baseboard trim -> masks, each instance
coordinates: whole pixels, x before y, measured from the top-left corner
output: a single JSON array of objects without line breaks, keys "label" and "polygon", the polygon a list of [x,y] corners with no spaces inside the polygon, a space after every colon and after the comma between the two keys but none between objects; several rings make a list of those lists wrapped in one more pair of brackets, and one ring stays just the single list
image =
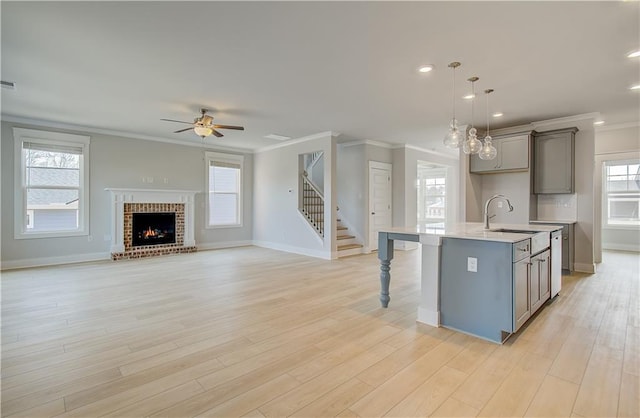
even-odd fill
[{"label": "baseboard trim", "polygon": [[313,250],[297,247],[270,242],[264,241],[260,241],[254,240],[253,245],[260,247],[291,253],[329,260],[333,259],[332,258],[332,253],[323,251]]},{"label": "baseboard trim", "polygon": [[212,250],[228,248],[234,248],[239,247],[250,246],[254,245],[252,240],[243,240],[239,241],[220,242],[214,243],[201,243],[197,244],[197,249],[200,251]]},{"label": "baseboard trim", "polygon": [[590,274],[596,273],[596,265],[593,263],[587,264],[589,263],[574,263],[574,271],[585,273],[592,273]]},{"label": "baseboard trim", "polygon": [[417,322],[436,327],[440,327],[440,311],[435,311],[429,310],[418,306],[417,318]]},{"label": "baseboard trim", "polygon": [[108,252],[99,252],[97,253],[77,254],[65,256],[35,258],[15,260],[2,261],[0,270],[7,270],[48,266],[66,264],[110,260],[112,255]]},{"label": "baseboard trim", "polygon": [[603,243],[602,245],[602,249],[605,250],[623,251],[634,252],[640,252],[640,248],[636,245],[623,244],[607,243]]}]

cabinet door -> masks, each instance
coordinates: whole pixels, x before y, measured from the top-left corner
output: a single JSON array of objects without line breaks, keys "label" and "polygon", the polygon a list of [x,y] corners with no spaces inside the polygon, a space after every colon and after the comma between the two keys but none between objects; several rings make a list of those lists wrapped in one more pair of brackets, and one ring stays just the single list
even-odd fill
[{"label": "cabinet door", "polygon": [[530,306],[531,314],[535,313],[542,304],[541,296],[540,281],[540,263],[538,257],[534,257],[531,261],[530,274]]},{"label": "cabinet door", "polygon": [[531,315],[530,302],[530,285],[529,281],[530,275],[530,259],[528,257],[513,264],[513,281],[514,319],[513,332],[515,332],[528,320]]},{"label": "cabinet door", "polygon": [[528,169],[529,165],[529,154],[528,150],[529,146],[529,135],[522,135],[514,137],[502,139],[499,154],[500,164],[498,165],[498,169],[503,170],[521,170]]},{"label": "cabinet door", "polygon": [[[470,172],[473,173],[492,172],[496,170],[500,162],[499,157],[501,151],[498,150],[498,155],[495,159],[491,160],[483,160],[479,158],[477,154],[470,156]],[[499,145],[496,140],[493,145],[498,149],[499,149]]]},{"label": "cabinet door", "polygon": [[472,173],[494,173],[504,171],[521,171],[529,169],[529,143],[530,133],[516,134],[516,135],[500,137],[493,140],[493,144],[497,150],[497,157],[493,160],[483,160],[479,158],[477,154],[469,156],[469,171]]},{"label": "cabinet door", "polygon": [[550,270],[551,268],[550,251],[548,250],[537,256],[539,267],[540,299],[542,304],[547,301],[550,297],[550,282],[551,274]]},{"label": "cabinet door", "polygon": [[574,192],[574,140],[576,128],[570,129],[543,133],[535,135],[534,158],[534,194],[566,194]]}]

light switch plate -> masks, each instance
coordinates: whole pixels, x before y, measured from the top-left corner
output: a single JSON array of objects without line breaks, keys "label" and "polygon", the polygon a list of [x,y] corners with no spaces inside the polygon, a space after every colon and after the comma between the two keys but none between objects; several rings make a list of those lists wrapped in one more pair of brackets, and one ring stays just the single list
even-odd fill
[{"label": "light switch plate", "polygon": [[467,270],[470,272],[477,272],[477,258],[473,257],[468,257],[467,260]]}]

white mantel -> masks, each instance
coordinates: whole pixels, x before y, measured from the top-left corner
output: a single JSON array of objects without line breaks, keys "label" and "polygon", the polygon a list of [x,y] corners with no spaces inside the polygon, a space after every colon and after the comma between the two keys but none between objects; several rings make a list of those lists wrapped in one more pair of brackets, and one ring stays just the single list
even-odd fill
[{"label": "white mantel", "polygon": [[184,204],[185,213],[184,214],[184,246],[187,247],[195,246],[194,221],[195,194],[200,192],[195,190],[173,190],[151,189],[113,188],[106,188],[105,190],[111,192],[111,205],[112,209],[111,232],[112,240],[111,249],[111,253],[117,253],[125,251],[124,238],[124,203],[180,203]]}]

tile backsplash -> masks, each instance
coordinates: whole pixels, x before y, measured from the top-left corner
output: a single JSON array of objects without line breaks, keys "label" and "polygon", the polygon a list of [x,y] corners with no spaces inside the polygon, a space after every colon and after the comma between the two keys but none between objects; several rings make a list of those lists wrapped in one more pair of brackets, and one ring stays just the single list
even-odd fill
[{"label": "tile backsplash", "polygon": [[577,199],[576,194],[559,194],[557,195],[537,195],[537,206],[538,220],[577,220]]}]

